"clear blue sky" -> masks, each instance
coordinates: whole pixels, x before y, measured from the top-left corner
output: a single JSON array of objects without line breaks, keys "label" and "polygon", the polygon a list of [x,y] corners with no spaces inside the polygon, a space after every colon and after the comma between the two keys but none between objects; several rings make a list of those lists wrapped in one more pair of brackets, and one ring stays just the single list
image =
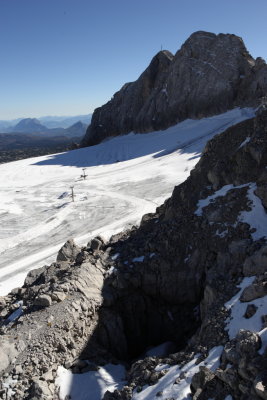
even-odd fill
[{"label": "clear blue sky", "polygon": [[267,0],[105,0],[0,0],[0,47],[1,51],[0,76],[0,119],[49,115],[71,115],[89,113],[110,99],[114,93],[126,82],[135,80],[146,67],[152,58],[162,47],[175,53],[191,33],[198,30],[204,30],[216,33],[235,33],[243,38],[248,49],[253,56],[267,58],[266,40],[267,36]]}]

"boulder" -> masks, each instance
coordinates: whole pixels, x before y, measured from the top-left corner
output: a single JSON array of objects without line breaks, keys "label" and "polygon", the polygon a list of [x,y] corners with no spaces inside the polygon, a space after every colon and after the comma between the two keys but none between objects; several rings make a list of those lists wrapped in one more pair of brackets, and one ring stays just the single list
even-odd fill
[{"label": "boulder", "polygon": [[236,343],[235,347],[237,352],[240,356],[244,356],[253,357],[260,348],[261,346],[261,340],[259,336],[255,333],[248,330],[245,330],[241,329],[236,337],[235,341]]},{"label": "boulder", "polygon": [[256,252],[251,256],[245,260],[243,267],[243,272],[245,276],[252,276],[261,274],[267,271],[267,247],[266,245],[261,247],[261,249]]},{"label": "boulder", "polygon": [[62,247],[59,251],[57,257],[57,262],[71,261],[75,261],[75,260],[77,256],[80,252],[81,250],[79,246],[77,246],[73,240],[74,239],[69,239]]},{"label": "boulder", "polygon": [[39,379],[34,379],[31,387],[30,394],[30,399],[33,400],[53,400],[54,397],[49,387],[47,382]]},{"label": "boulder", "polygon": [[66,297],[66,293],[62,292],[54,291],[55,292],[51,293],[51,297],[53,301],[54,300],[58,302],[64,301]]},{"label": "boulder", "polygon": [[101,236],[98,236],[94,238],[87,244],[89,245],[86,245],[94,251],[100,250],[106,242],[105,241]]},{"label": "boulder", "polygon": [[249,304],[247,307],[246,312],[245,310],[244,318],[248,319],[252,317],[256,312],[258,308],[258,307],[253,304]]},{"label": "boulder", "polygon": [[257,376],[255,379],[253,384],[254,388],[255,391],[260,398],[264,400],[267,400],[267,375],[266,371]]},{"label": "boulder", "polygon": [[48,307],[52,305],[52,300],[50,296],[51,295],[46,294],[42,294],[38,296],[34,299],[34,305],[44,307]]},{"label": "boulder", "polygon": [[37,268],[30,271],[28,273],[25,279],[24,284],[27,287],[34,285],[32,284],[37,284],[42,282],[42,274],[45,270],[45,267],[40,267],[42,268]]},{"label": "boulder", "polygon": [[0,340],[0,373],[4,370],[14,361],[21,351],[23,351],[25,347],[25,343],[22,341],[15,342],[5,337],[1,337]]},{"label": "boulder", "polygon": [[257,283],[256,283],[249,286],[244,289],[240,297],[240,301],[243,302],[248,302],[253,300],[264,296],[267,295],[267,283],[261,282]]}]

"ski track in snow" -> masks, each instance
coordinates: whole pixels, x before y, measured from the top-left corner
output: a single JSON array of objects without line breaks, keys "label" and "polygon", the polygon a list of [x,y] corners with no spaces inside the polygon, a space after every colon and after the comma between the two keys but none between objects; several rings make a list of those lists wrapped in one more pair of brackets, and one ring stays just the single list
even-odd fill
[{"label": "ski track in snow", "polygon": [[[72,236],[79,245],[85,245],[91,237],[100,234],[107,238],[111,235],[134,224],[138,224],[145,213],[154,212],[157,206],[170,196],[174,186],[184,181],[198,160],[207,140],[234,124],[254,116],[254,110],[237,108],[226,113],[201,120],[186,120],[166,130],[144,134],[131,134],[114,138],[95,146],[64,153],[22,160],[0,165],[1,186],[0,197],[0,295],[5,295],[13,288],[22,285],[28,271],[54,262],[59,248]],[[71,202],[70,195],[72,185],[74,186],[75,202]],[[86,168],[87,180],[81,178],[82,168]]]}]

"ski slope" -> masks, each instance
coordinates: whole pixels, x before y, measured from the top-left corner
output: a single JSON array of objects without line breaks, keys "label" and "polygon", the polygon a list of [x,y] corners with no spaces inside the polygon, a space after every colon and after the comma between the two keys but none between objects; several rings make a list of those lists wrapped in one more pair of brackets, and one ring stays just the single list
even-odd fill
[{"label": "ski slope", "polygon": [[[199,159],[201,152],[207,141],[216,134],[241,121],[254,116],[254,110],[237,108],[226,113],[199,120],[186,120],[164,131],[153,132],[146,134],[130,134],[114,138],[95,146],[64,153],[17,161],[0,165],[1,184],[0,189],[0,295],[5,295],[13,288],[22,285],[28,271],[53,262],[59,249],[71,236],[80,245],[87,243],[91,237],[100,234],[107,238],[111,235],[134,224],[138,224],[143,214],[155,211],[156,207],[171,195],[174,186],[185,180]],[[71,186],[74,186],[75,202],[70,199]],[[82,179],[83,168],[86,168],[86,179]]]}]

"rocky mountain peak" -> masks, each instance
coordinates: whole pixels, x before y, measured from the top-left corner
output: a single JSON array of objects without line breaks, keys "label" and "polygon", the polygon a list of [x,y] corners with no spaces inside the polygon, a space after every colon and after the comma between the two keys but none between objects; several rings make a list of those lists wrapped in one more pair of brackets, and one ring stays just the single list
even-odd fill
[{"label": "rocky mountain peak", "polygon": [[47,130],[48,129],[46,126],[42,125],[40,121],[38,119],[34,118],[24,118],[26,119],[22,119],[19,123],[15,125],[12,129],[13,132],[30,132],[28,133],[35,132],[42,132]]},{"label": "rocky mountain peak", "polygon": [[166,50],[159,52],[152,60],[148,67],[135,82],[127,83],[121,90],[117,92],[109,102],[96,110],[93,115],[91,124],[82,142],[83,146],[96,144],[109,137],[135,132],[143,133],[151,131],[165,129],[187,118],[197,118],[212,115],[223,112],[236,106],[253,106],[259,104],[267,91],[267,67],[263,59],[254,60],[247,50],[241,38],[233,34],[217,34],[201,31],[197,31],[190,36],[174,56]]},{"label": "rocky mountain peak", "polygon": [[[179,56],[181,52],[185,57],[198,59],[206,61],[206,59],[215,60],[219,63],[230,63],[231,59],[234,61],[237,59],[246,59],[251,65],[255,65],[255,61],[249,53],[246,48],[242,38],[237,36],[233,34],[223,34],[221,33],[217,35],[209,32],[199,31],[192,34],[186,41],[181,48],[176,54],[176,56]],[[225,58],[219,58],[222,52]]]}]

